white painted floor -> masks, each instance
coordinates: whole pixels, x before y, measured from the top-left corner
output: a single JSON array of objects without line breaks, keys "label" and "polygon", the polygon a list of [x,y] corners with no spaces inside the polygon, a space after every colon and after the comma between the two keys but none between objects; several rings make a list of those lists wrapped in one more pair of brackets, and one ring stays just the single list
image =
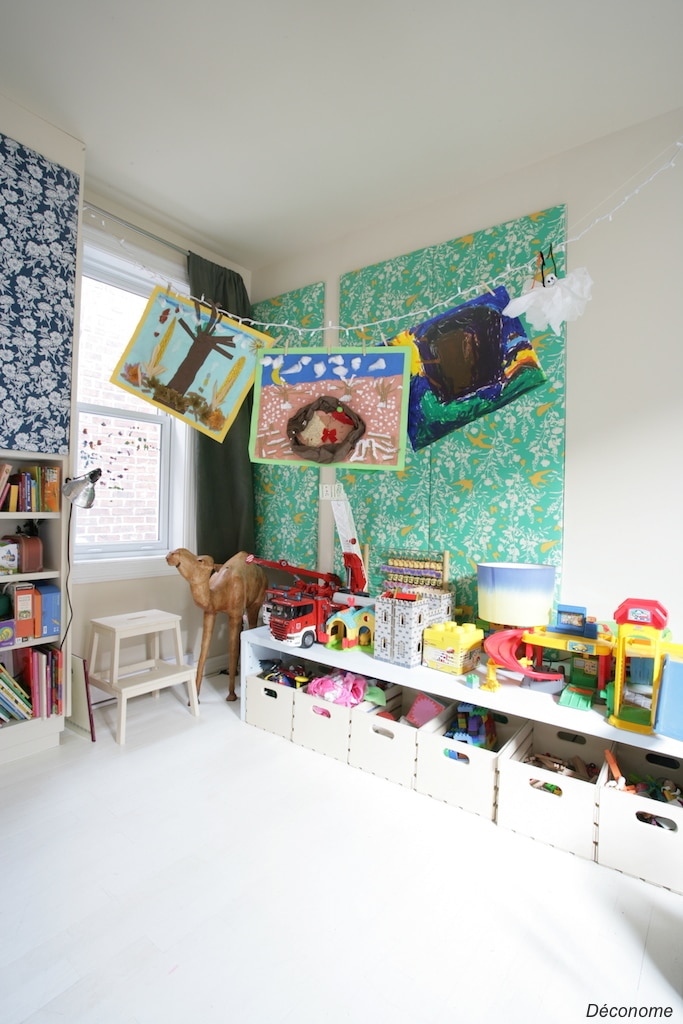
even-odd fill
[{"label": "white painted floor", "polygon": [[204,680],[200,718],[191,717],[180,688],[130,702],[126,747],[114,744],[114,708],[96,710],[97,742],[67,731],[60,747],[0,769],[2,897],[0,901],[0,1021],[4,1024],[393,1024],[506,1021],[512,1024],[560,1024],[597,1019],[603,1007],[672,1007],[670,1020],[683,1021],[683,897],[539,843],[241,723],[238,706],[225,703],[225,676]]}]

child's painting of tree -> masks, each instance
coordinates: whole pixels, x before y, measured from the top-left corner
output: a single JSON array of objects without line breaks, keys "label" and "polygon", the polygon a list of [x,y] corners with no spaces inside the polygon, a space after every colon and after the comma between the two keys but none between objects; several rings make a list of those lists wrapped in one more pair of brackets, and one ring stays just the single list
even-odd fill
[{"label": "child's painting of tree", "polygon": [[160,408],[220,442],[224,439],[253,383],[258,353],[273,344],[273,339],[241,322],[234,321],[221,311],[192,299],[180,297],[162,288],[156,288],[151,295],[139,324],[110,378],[113,383]]}]

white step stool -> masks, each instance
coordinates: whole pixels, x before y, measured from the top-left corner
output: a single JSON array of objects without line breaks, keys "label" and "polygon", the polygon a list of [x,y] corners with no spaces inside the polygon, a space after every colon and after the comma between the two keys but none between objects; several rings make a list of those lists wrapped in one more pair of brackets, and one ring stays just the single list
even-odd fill
[{"label": "white step stool", "polygon": [[[157,698],[160,688],[186,683],[190,707],[195,717],[199,711],[194,667],[183,664],[180,615],[154,609],[134,613],[110,616],[91,620],[91,643],[88,661],[89,671],[89,682],[117,699],[117,724],[116,741],[122,746],[125,742],[127,700],[132,697],[152,692]],[[120,644],[123,639],[146,636],[147,656],[146,660],[129,665],[120,666]],[[166,631],[172,632],[175,657],[175,664],[160,660],[159,635]],[[109,669],[97,669],[97,660],[100,639],[109,645]]]}]

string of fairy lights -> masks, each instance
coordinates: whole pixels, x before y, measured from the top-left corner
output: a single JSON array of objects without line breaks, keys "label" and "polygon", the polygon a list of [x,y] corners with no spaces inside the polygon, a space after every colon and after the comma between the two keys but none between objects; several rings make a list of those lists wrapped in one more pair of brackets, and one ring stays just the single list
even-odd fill
[{"label": "string of fairy lights", "polygon": [[[492,292],[513,277],[517,278],[524,273],[533,273],[537,263],[538,254],[534,253],[533,257],[515,266],[508,265],[505,269],[484,283],[462,289],[427,307],[419,309],[411,308],[410,312],[403,314],[394,314],[388,317],[351,325],[334,324],[330,321],[326,326],[308,327],[287,322],[261,321],[250,317],[240,316],[219,307],[217,312],[238,323],[256,330],[289,332],[302,338],[320,334],[331,335],[336,333],[341,340],[350,338],[354,335],[364,337],[370,331],[382,333],[384,326],[396,331],[396,324],[408,319],[412,325],[419,319],[428,319],[451,307],[471,294],[480,294],[484,291]],[[606,213],[597,216],[577,234],[552,246],[556,253],[564,252],[570,246],[577,243],[602,222],[610,222],[629,202],[667,170],[674,168],[683,148],[683,139],[678,139],[662,153],[673,148],[673,155],[622,197],[620,201]],[[106,228],[107,213],[86,203],[84,211]],[[135,260],[130,260],[152,278],[158,280],[160,284],[166,284],[159,274]],[[117,242],[130,258],[131,253],[125,239],[117,238]],[[204,298],[198,299],[191,297],[194,301],[204,302]],[[141,230],[132,225],[127,225],[136,231]],[[651,165],[658,156],[647,162]],[[165,244],[162,239],[150,236]]]}]

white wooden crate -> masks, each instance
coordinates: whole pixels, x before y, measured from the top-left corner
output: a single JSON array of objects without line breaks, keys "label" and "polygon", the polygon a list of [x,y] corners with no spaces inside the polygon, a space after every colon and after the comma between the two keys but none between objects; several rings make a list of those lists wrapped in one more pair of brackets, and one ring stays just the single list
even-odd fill
[{"label": "white wooden crate", "polygon": [[[496,818],[498,825],[508,828],[590,860],[596,860],[597,826],[597,804],[600,784],[606,773],[604,751],[612,746],[602,738],[566,731],[550,725],[530,722],[522,731],[518,744],[498,757],[498,788]],[[595,763],[601,771],[596,782],[589,782],[524,763],[524,758],[530,753],[547,754],[567,761],[578,755],[586,764]],[[535,788],[534,782],[546,785],[551,789]]]},{"label": "white wooden crate", "polygon": [[[376,713],[365,713],[361,707],[352,713],[349,758],[350,765],[410,788],[414,786],[417,730],[414,726],[385,718]],[[387,702],[386,708],[398,716],[408,712],[418,692],[392,685],[386,692]]]},{"label": "white wooden crate", "polygon": [[246,699],[245,718],[246,722],[289,740],[292,738],[293,704],[295,689],[254,675],[249,675],[246,679]]},{"label": "white wooden crate", "polygon": [[521,739],[527,721],[518,717],[495,714],[497,742],[493,748],[488,749],[445,737],[444,734],[457,713],[457,705],[453,705],[441,714],[418,730],[415,790],[491,820],[495,818],[498,758],[502,753],[510,753]]},{"label": "white wooden crate", "polygon": [[294,691],[294,709],[292,733],[292,741],[298,744],[346,763],[348,762],[351,708],[329,702],[318,695],[309,695],[305,688]]},{"label": "white wooden crate", "polygon": [[[597,859],[599,863],[683,894],[683,807],[608,787],[603,784],[599,790]],[[614,754],[623,775],[672,779],[683,791],[683,765],[679,759],[617,743]],[[671,827],[659,827],[646,819],[651,814]]]}]

